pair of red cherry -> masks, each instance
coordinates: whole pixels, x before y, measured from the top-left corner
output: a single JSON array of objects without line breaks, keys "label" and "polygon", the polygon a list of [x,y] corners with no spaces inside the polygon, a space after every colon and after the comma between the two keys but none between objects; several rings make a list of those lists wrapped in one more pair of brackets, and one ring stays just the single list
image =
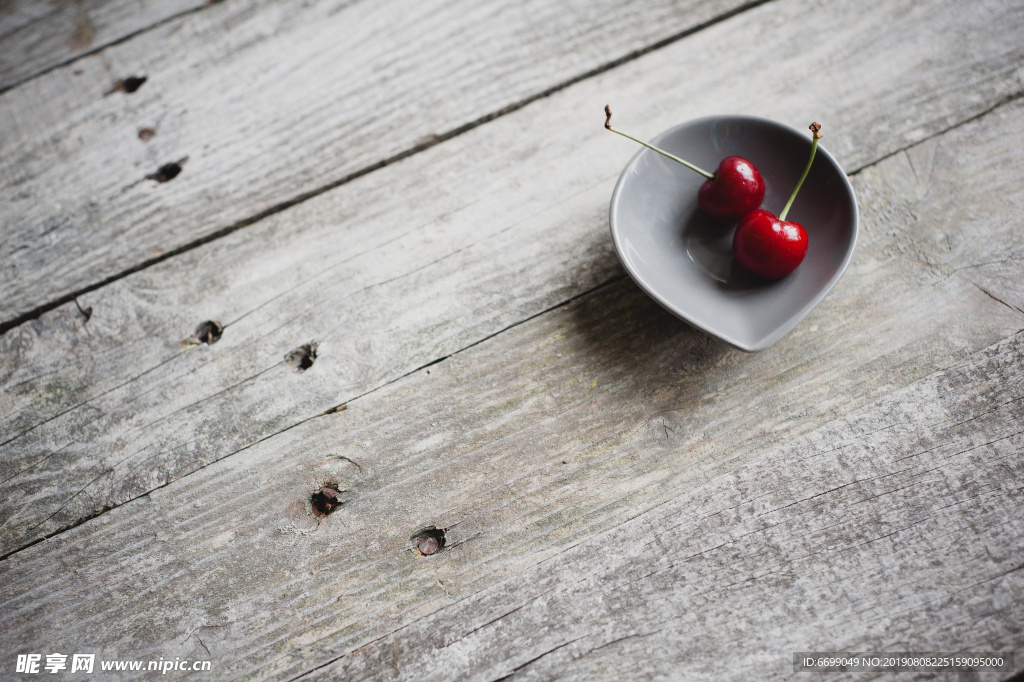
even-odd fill
[{"label": "pair of red cherry", "polygon": [[769,279],[779,279],[789,274],[801,263],[807,253],[808,239],[806,231],[799,223],[784,220],[810,169],[820,137],[820,125],[814,123],[810,126],[813,142],[810,158],[804,172],[786,205],[778,217],[768,211],[759,208],[764,198],[765,186],[762,176],[751,162],[739,156],[730,156],[721,161],[715,174],[709,173],[667,152],[612,128],[610,107],[606,106],[606,128],[668,157],[708,178],[698,190],[697,204],[699,209],[716,221],[730,224],[739,222],[733,240],[734,257],[740,266],[751,273]]}]

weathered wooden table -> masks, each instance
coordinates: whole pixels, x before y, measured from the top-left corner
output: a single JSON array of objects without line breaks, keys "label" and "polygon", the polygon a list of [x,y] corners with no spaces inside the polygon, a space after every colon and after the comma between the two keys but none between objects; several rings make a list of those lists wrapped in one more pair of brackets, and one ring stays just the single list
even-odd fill
[{"label": "weathered wooden table", "polygon": [[[331,0],[292,2],[87,0],[72,3],[5,0],[0,18],[0,678],[67,657],[60,679],[135,678],[158,673],[101,671],[101,664],[176,661],[178,679],[789,679],[797,652],[1016,652],[1024,658],[1024,98],[1024,5],[1018,0],[861,2],[806,0],[491,1]],[[637,148],[601,128],[608,101],[625,129],[648,137],[691,117],[751,112],[801,128],[814,119],[826,124],[824,145],[849,172],[861,209],[861,237],[851,266],[829,298],[783,340],[760,354],[743,354],[694,330],[658,307],[622,271],[608,235],[608,201],[619,172]],[[95,654],[95,672],[71,672],[74,654]],[[858,672],[827,679],[888,677]]]}]

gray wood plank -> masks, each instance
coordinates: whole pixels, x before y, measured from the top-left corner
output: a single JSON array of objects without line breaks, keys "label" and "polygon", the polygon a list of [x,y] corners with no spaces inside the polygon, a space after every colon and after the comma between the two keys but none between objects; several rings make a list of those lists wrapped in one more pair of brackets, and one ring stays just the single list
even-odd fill
[{"label": "gray wood plank", "polygon": [[[5,431],[14,439],[3,445],[3,548],[12,550],[136,497],[369,391],[620,275],[607,235],[606,206],[616,174],[634,150],[600,129],[603,101],[643,102],[656,90],[659,104],[638,105],[637,121],[648,121],[653,132],[722,104],[791,121],[807,115],[807,95],[785,86],[811,76],[821,102],[813,114],[828,124],[828,146],[849,168],[884,156],[912,137],[931,134],[957,116],[970,117],[1016,87],[999,56],[975,83],[964,76],[964,55],[933,41],[935,53],[916,55],[905,76],[889,70],[914,29],[930,35],[960,19],[960,9],[888,5],[892,14],[862,14],[851,8],[820,17],[819,41],[801,39],[808,53],[787,59],[758,79],[758,90],[738,78],[776,51],[777,38],[795,45],[812,4],[780,1],[740,16],[302,205],[265,222],[81,298],[90,320],[71,304],[0,338]],[[1020,188],[1010,180],[1021,159],[998,135],[988,137],[970,127],[972,138],[954,137],[955,161],[934,141],[887,161],[901,180],[878,189],[859,179],[865,232],[846,284],[822,308],[825,322],[806,321],[786,343],[753,363],[795,400],[829,417],[922,376],[1019,329],[1020,302],[1013,261],[993,266],[991,254],[1020,253],[1020,238],[1010,229]],[[1013,13],[970,35],[984,43],[954,42],[970,53],[1004,54],[1018,34]],[[205,318],[230,323],[215,346],[182,347],[180,343]],[[871,47],[827,68],[806,63],[828,45],[865,43]],[[678,65],[700,59],[721,65],[716,76],[679,86]],[[289,350],[317,341],[319,356],[312,368],[299,374],[282,360]],[[732,35],[760,35],[765,54],[745,52],[748,63],[728,60]],[[910,84],[953,76],[966,85],[922,99]],[[809,369],[824,358],[837,383],[822,385]],[[959,220],[990,238],[970,240],[951,228]],[[781,420],[758,431],[760,439],[791,427]],[[923,184],[905,186],[911,157]],[[942,213],[930,212],[937,200],[917,194],[949,195]],[[967,195],[992,207],[992,216],[974,209]],[[581,110],[598,112],[591,126],[580,125]],[[898,132],[884,111],[903,110]],[[519,142],[538,129],[551,131],[546,139]],[[999,134],[1018,135],[1013,116]],[[912,308],[898,308],[897,294],[911,297]],[[876,63],[874,78],[857,77]]]},{"label": "gray wood plank", "polygon": [[[444,680],[477,679],[793,679],[793,654],[800,651],[1019,652],[1024,642],[1018,610],[1024,594],[1024,348],[1024,333],[775,450],[760,452],[740,467],[720,467],[713,480],[655,503],[638,480],[634,514],[613,520],[585,518],[592,505],[549,504],[549,518],[517,516],[523,508],[535,511],[540,495],[497,522],[468,517],[476,536],[454,527],[459,543],[447,557],[418,559],[435,564],[433,574],[409,560],[400,574],[429,606],[411,609],[391,634],[345,651],[304,679]],[[638,475],[637,448],[625,447],[615,457],[624,476]],[[588,538],[567,542],[572,526],[590,525]],[[835,679],[889,679],[891,675],[850,672]],[[623,482],[606,475],[603,485],[622,489]],[[495,577],[484,586],[477,576],[486,569]],[[1006,679],[1010,674],[988,674],[977,679]]]},{"label": "gray wood plank", "polygon": [[[311,420],[0,562],[0,634],[7,652],[90,650],[106,658],[213,660],[217,676],[280,680],[334,662],[316,675],[332,679],[495,679],[510,672],[581,679],[650,678],[680,669],[712,677],[784,679],[797,650],[1008,650],[1023,644],[1016,606],[1023,596],[1021,491],[1024,408],[1024,332],[894,391],[892,387],[927,363],[964,352],[957,325],[994,330],[1022,319],[957,275],[937,281],[941,266],[896,254],[910,231],[927,250],[945,225],[926,215],[878,223],[904,206],[905,158],[894,157],[858,177],[863,195],[885,198],[869,205],[871,239],[831,304],[820,309],[773,354],[746,355],[711,342],[664,312],[627,281],[619,281],[350,403],[347,410]],[[1024,121],[1020,103],[930,143],[937,160],[968,157],[980,138],[1012,135]],[[342,491],[340,508],[322,520],[310,513],[310,497],[325,484]],[[426,558],[412,549],[415,532],[430,526],[445,529],[445,549]],[[974,166],[935,165],[930,192],[948,191],[949,175],[971,177]],[[950,315],[933,323],[931,339],[910,330],[926,324],[918,304],[928,296]],[[873,341],[897,350],[873,362],[858,350]]]},{"label": "gray wood plank", "polygon": [[41,2],[37,0],[4,0],[0,5],[0,92],[50,69],[69,62],[82,55],[94,52],[183,13],[212,4],[204,0],[162,0],[158,2],[147,2],[143,0],[86,0]]},{"label": "gray wood plank", "polygon": [[[0,218],[0,324],[9,322],[197,241],[234,228],[280,206],[314,193],[588,72],[740,7],[743,0],[655,0],[627,6],[611,0],[513,3],[323,0],[298,6],[284,0],[254,5],[244,0],[227,0],[41,77],[0,96],[0,202],[6,207]],[[109,93],[113,83],[130,75],[148,78],[133,94]],[[139,140],[142,129],[155,130],[155,137]],[[159,172],[169,164],[177,164],[178,174]]]}]

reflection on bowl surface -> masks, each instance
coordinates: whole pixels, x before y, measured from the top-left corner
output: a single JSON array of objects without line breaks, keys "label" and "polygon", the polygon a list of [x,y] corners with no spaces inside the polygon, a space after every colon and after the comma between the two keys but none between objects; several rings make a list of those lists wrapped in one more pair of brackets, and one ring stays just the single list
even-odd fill
[{"label": "reflection on bowl surface", "polygon": [[[625,269],[648,294],[677,316],[734,346],[747,351],[761,350],[778,340],[814,308],[838,280],[852,256],[858,229],[857,207],[852,189],[842,169],[821,145],[811,171],[787,218],[803,225],[810,236],[806,260],[791,274],[778,281],[764,281],[736,268],[732,256],[732,237],[736,226],[716,223],[696,209],[696,196],[703,177],[651,151],[642,148],[625,167],[611,200],[610,219],[614,244]],[[723,116],[695,120],[675,127],[658,136],[652,143],[705,168],[715,169],[723,156],[740,155],[752,161],[765,179],[766,193],[762,208],[779,213],[806,164],[811,146],[810,136],[769,120],[745,116]]]}]

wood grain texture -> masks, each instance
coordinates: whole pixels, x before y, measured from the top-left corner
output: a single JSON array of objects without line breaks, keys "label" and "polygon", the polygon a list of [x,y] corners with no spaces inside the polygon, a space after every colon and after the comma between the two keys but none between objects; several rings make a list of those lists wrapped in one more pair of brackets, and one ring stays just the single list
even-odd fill
[{"label": "wood grain texture", "polygon": [[[244,0],[230,0],[159,27],[0,96],[0,201],[6,208],[0,219],[0,324],[178,249],[321,189],[617,59],[739,7],[742,0],[656,0],[628,6],[610,0],[518,3],[323,0],[298,6],[285,0],[254,5]],[[149,77],[135,93],[104,96],[114,82],[129,75]],[[149,179],[168,163],[179,163],[180,173],[167,183]],[[137,135],[145,127],[156,135],[144,143]]]},{"label": "wood grain texture", "polygon": [[[880,255],[880,245],[862,254],[839,299],[844,313],[822,307],[802,332],[783,339],[779,354],[804,361],[783,372],[768,354],[746,355],[713,343],[666,314],[629,283],[622,280],[350,403],[347,410],[307,422],[0,562],[0,630],[4,651],[89,650],[108,658],[212,660],[220,678],[283,679],[329,664],[315,679],[497,679],[505,675],[590,679],[653,678],[682,670],[709,679],[788,679],[794,650],[1009,650],[1024,643],[1016,606],[1024,595],[1021,495],[1024,406],[1024,336],[1022,332],[895,392],[899,376],[921,370],[921,356],[868,371],[836,371],[877,329],[849,312],[888,303],[888,319],[918,323],[913,295],[934,285],[931,267]],[[973,312],[940,324],[937,334],[954,337],[960,325],[992,327],[1006,309],[956,278],[937,289],[958,291]],[[343,492],[341,508],[321,521],[310,514],[309,495],[328,484]],[[446,548],[430,558],[417,555],[410,537],[427,526],[446,529]],[[898,158],[874,168],[879,190],[903,170]],[[949,353],[956,343],[932,338],[926,354]],[[896,296],[892,286],[917,278],[923,288]],[[891,345],[916,342],[891,333]]]},{"label": "wood grain texture", "polygon": [[[615,137],[579,126],[580,111],[599,111],[604,99],[641,102],[654,90],[663,94],[657,105],[637,107],[654,131],[707,111],[692,103],[694,93],[786,121],[806,115],[806,94],[775,97],[773,110],[756,109],[769,91],[781,92],[813,70],[799,54],[781,62],[752,90],[720,69],[717,78],[669,88],[680,63],[716,59],[715,49],[728,51],[729,36],[764,31],[766,51],[777,50],[768,37],[801,32],[799,20],[815,3],[779,2],[755,10],[561,93],[252,227],[81,298],[89,320],[72,303],[0,338],[5,432],[13,435],[3,446],[3,549],[7,552],[134,498],[391,381],[620,275],[606,232],[606,202],[619,169],[633,150]],[[1011,230],[1021,191],[1010,179],[1022,159],[998,137],[1020,134],[1015,106],[991,119],[1000,122],[992,136],[975,127],[886,160],[887,176],[877,188],[868,172],[858,182],[865,232],[846,285],[835,290],[820,314],[827,323],[805,321],[786,343],[753,362],[760,380],[735,400],[756,400],[768,386],[823,418],[884,394],[1020,329],[1015,261],[987,265],[993,253],[1020,253],[1020,238]],[[888,154],[911,135],[928,135],[955,116],[969,117],[992,101],[956,96],[904,100],[910,84],[887,76],[912,27],[930,34],[955,20],[957,7],[943,12],[889,5],[893,15],[834,12],[831,35],[805,42],[808,56],[825,50],[825,43],[856,44],[896,26],[889,43],[874,41],[858,60],[838,60],[833,71],[816,70],[830,128],[829,148],[850,168]],[[944,46],[932,55],[918,54],[914,80],[942,79],[965,58]],[[229,323],[218,344],[184,350],[180,344],[204,318]],[[1017,85],[997,59],[973,89],[995,99]],[[287,352],[311,341],[319,343],[316,364],[301,374],[282,361]],[[984,35],[986,48],[997,54],[1001,26],[1009,44],[1017,40],[1011,13]],[[902,133],[878,124],[897,103],[907,115]],[[768,442],[792,420],[781,419],[753,431]],[[543,127],[557,132],[548,140],[510,144]],[[886,69],[863,83],[854,77],[876,62]],[[969,239],[956,229],[965,220],[988,239]],[[817,380],[825,357],[835,386]],[[992,214],[975,211],[968,196],[989,204]],[[752,65],[718,60],[741,75]],[[912,157],[920,184],[908,184]],[[943,212],[930,212],[944,194]],[[769,59],[753,52],[751,64]]]},{"label": "wood grain texture", "polygon": [[[532,526],[496,523],[434,563],[445,592],[391,634],[354,649],[304,679],[575,679],[792,679],[793,652],[802,651],[1019,651],[1024,641],[1019,612],[1024,583],[1024,336],[1019,335],[778,449],[762,453],[708,483],[652,504],[649,491],[635,513],[529,565],[516,561],[521,548],[567,519],[545,519]],[[508,562],[509,571],[490,586],[467,585],[479,570],[480,554],[491,552],[489,564]],[[626,463],[635,453],[625,449],[617,456],[623,473],[637,473]],[[429,580],[424,571],[409,581],[425,589]],[[853,672],[836,679],[887,678]],[[978,679],[1005,679],[1006,673],[982,675]]]},{"label": "wood grain texture", "polygon": [[170,18],[209,4],[206,0],[162,0],[158,2],[147,2],[143,0],[53,0],[45,2],[37,0],[3,0],[0,4],[0,92],[84,54],[94,52]]}]

